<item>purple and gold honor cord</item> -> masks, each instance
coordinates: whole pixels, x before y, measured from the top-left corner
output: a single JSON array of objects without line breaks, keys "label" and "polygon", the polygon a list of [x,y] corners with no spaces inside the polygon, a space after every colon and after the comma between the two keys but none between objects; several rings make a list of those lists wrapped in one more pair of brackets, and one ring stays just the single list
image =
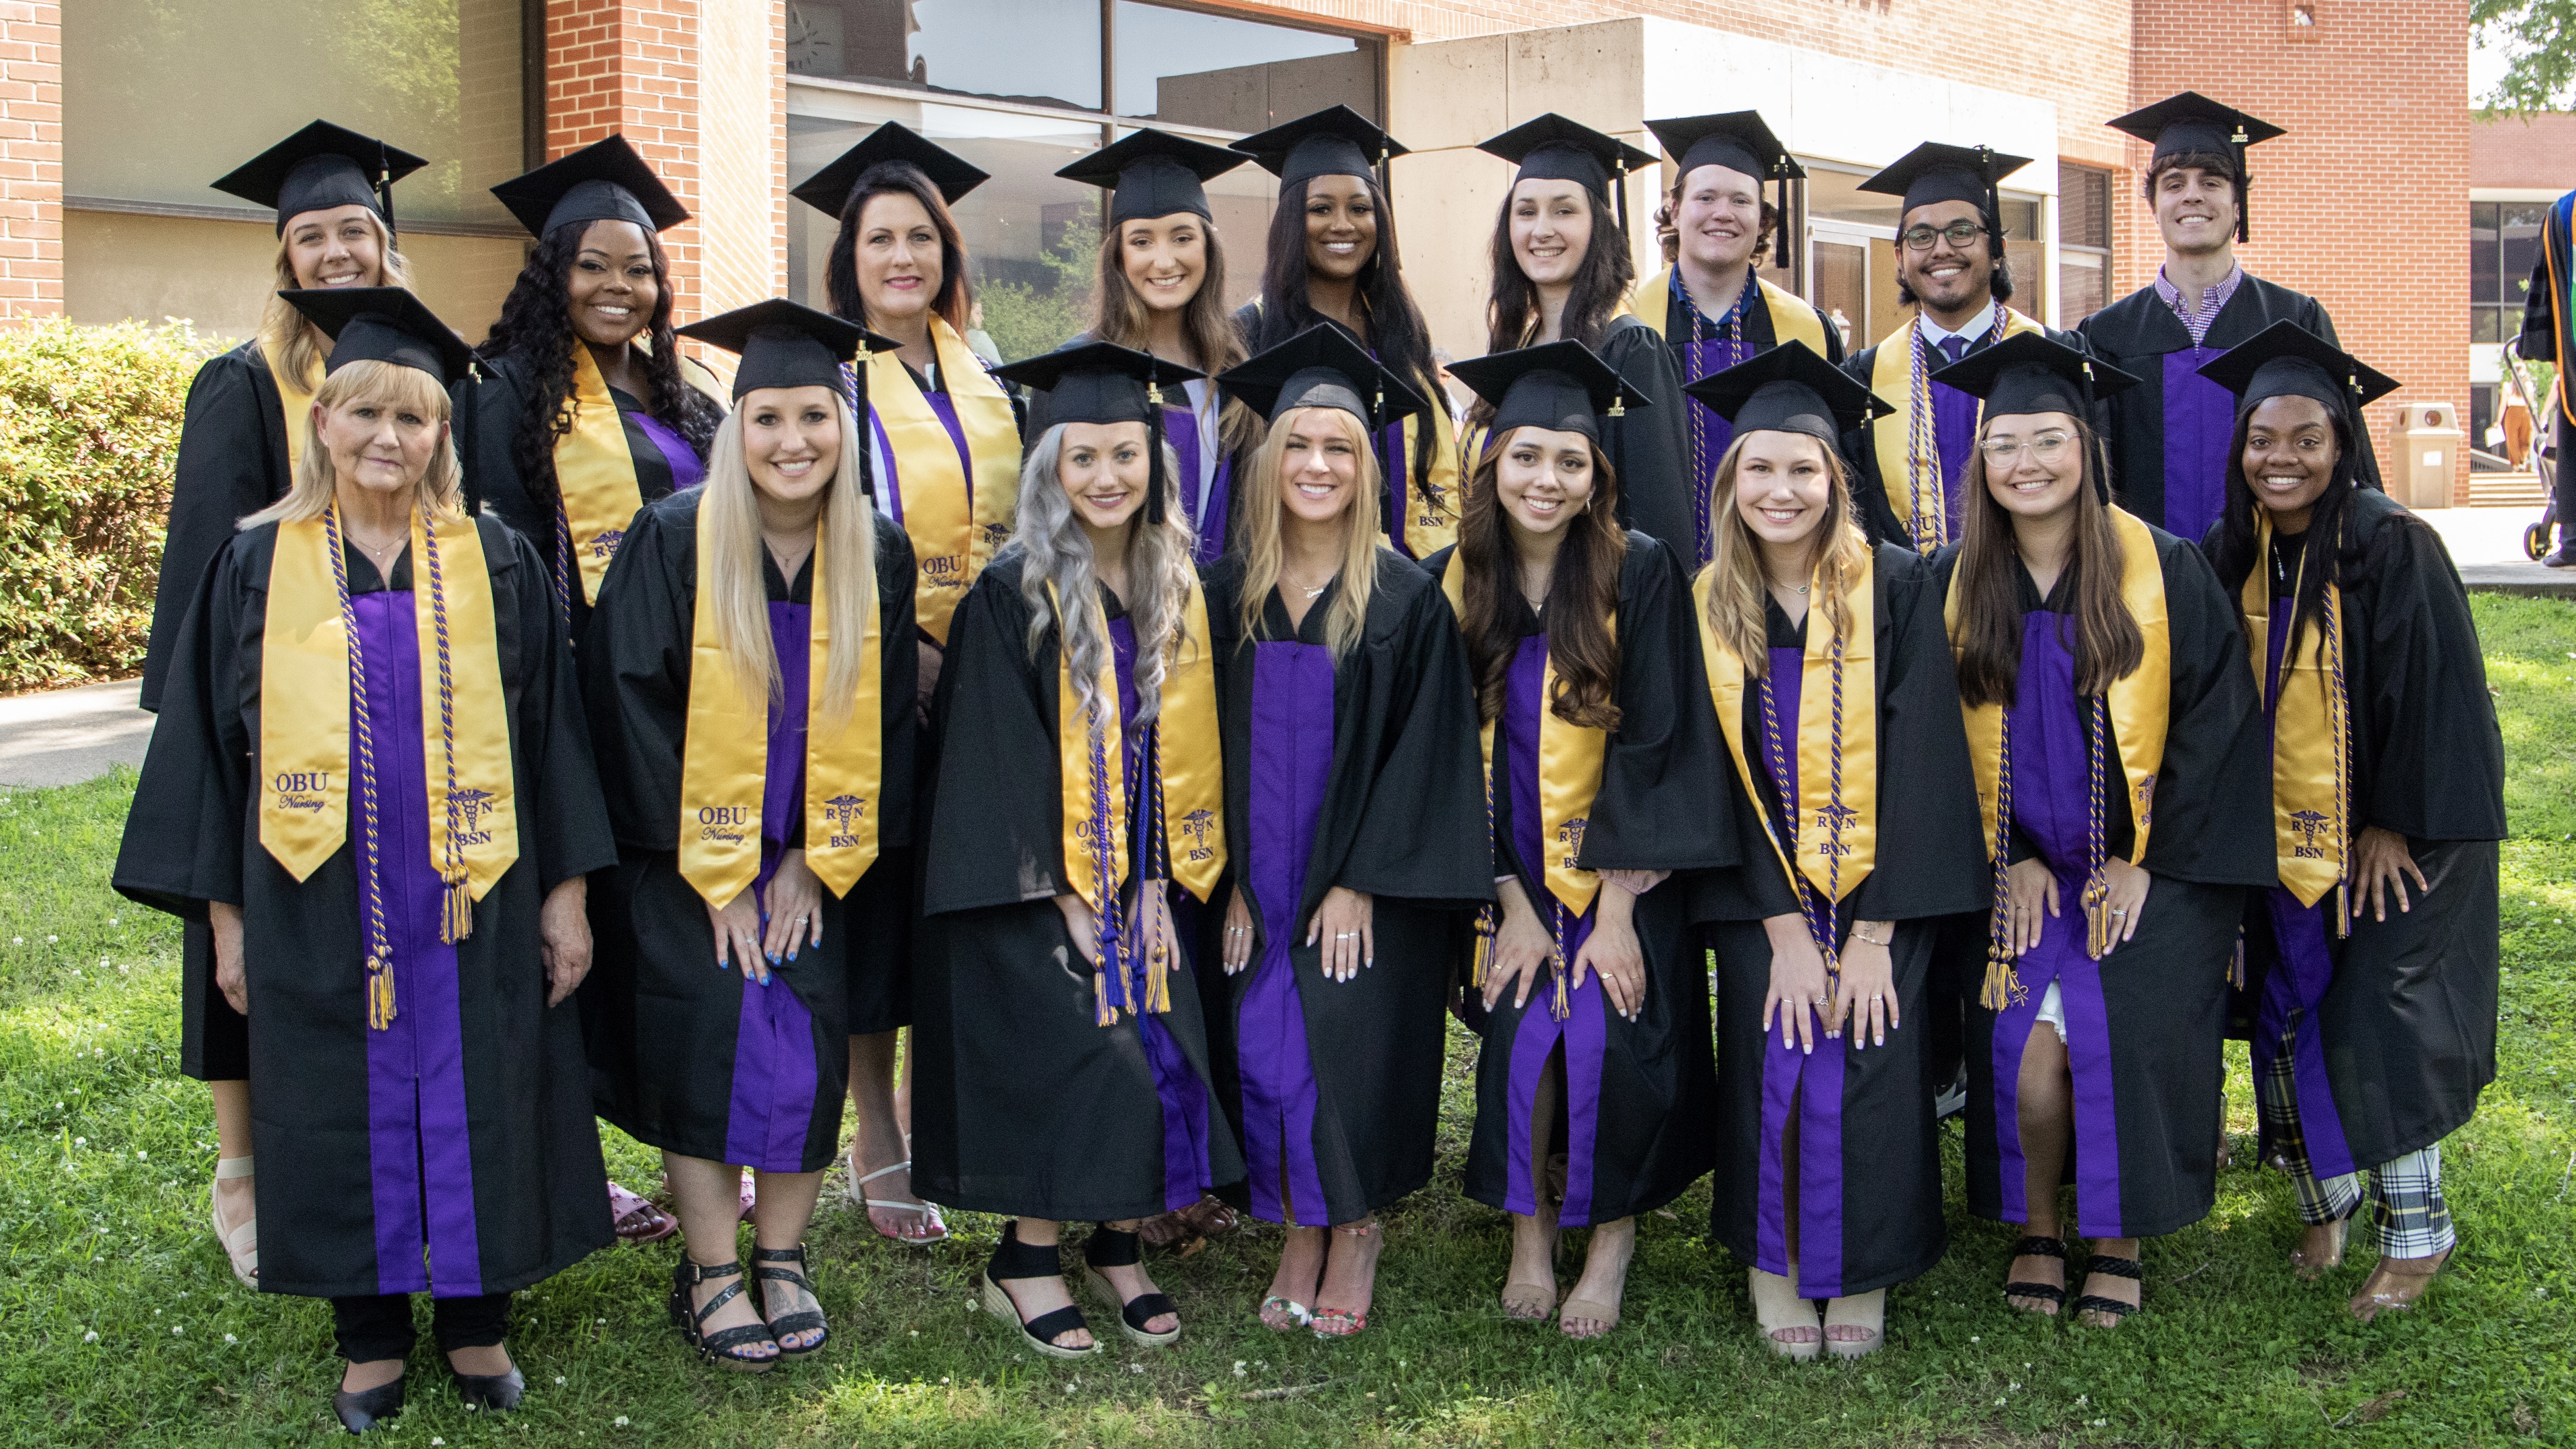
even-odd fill
[{"label": "purple and gold honor cord", "polygon": [[[1670,276],[1671,295],[1689,321],[1686,383],[1696,381],[1724,368],[1708,365],[1710,353],[1721,339],[1727,346],[1725,368],[1745,361],[1744,320],[1749,300],[1759,288],[1749,265],[1746,282],[1723,322],[1713,329],[1691,301],[1677,264]],[[1695,417],[1687,425],[1693,485],[1697,567],[1704,567],[1713,556],[1711,491],[1714,462],[1706,457],[1706,435]]]},{"label": "purple and gold honor cord", "polygon": [[[1829,754],[1829,800],[1815,811],[1827,830],[1828,892],[1820,903],[1800,865],[1800,815],[1807,802],[1790,803],[1791,790],[1780,790],[1789,833],[1785,845],[1774,835],[1774,845],[1784,856],[1809,934],[1819,949],[1828,978],[1828,994],[1838,993],[1840,968],[1835,912],[1839,897],[1839,863],[1845,849],[1841,836],[1847,811],[1842,807],[1844,641],[1838,633],[1831,648],[1832,715]],[[1766,672],[1758,690],[1768,744],[1781,770],[1795,781],[1796,757],[1791,754],[1780,726],[1772,680]],[[1773,829],[1766,813],[1764,820],[1766,831]]]},{"label": "purple and gold honor cord", "polygon": [[327,506],[323,518],[344,635],[350,682],[350,703],[365,819],[363,834],[364,871],[363,882],[367,908],[363,942],[369,1028],[386,1031],[396,1013],[388,929],[382,895],[377,787],[367,703],[365,669],[334,501]]},{"label": "purple and gold honor cord", "polygon": [[444,603],[443,580],[434,520],[423,510],[422,525],[436,639],[442,755],[445,766],[445,812],[446,834],[441,873],[445,888],[442,901],[441,940],[451,945],[470,936],[473,926],[471,889],[464,859],[463,824],[455,762],[454,697],[450,636]]},{"label": "purple and gold honor cord", "polygon": [[[1916,552],[1928,556],[1950,541],[1948,533],[1946,481],[1942,477],[1936,418],[1931,402],[1929,374],[1924,355],[1930,345],[1920,335],[1920,316],[1908,330],[1909,360],[1909,406],[1907,460],[1909,498],[1912,504],[1909,529]],[[2000,342],[2009,316],[2003,301],[1993,301],[1991,333]],[[1927,456],[1931,476],[1928,488],[1924,476]],[[1926,493],[1930,495],[1930,508],[1926,507]]]}]

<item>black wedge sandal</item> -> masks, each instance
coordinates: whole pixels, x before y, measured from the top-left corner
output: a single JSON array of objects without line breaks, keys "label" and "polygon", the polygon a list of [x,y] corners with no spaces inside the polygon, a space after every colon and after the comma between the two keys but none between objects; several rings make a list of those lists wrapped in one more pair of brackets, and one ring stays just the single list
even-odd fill
[{"label": "black wedge sandal", "polygon": [[[2073,1308],[2077,1316],[2089,1311],[2106,1315],[2108,1322],[2090,1326],[2106,1328],[2116,1326],[2122,1319],[2141,1310],[2142,1304],[2132,1304],[2100,1295],[2086,1294],[2075,1300]],[[2087,1276],[2099,1274],[2142,1281],[2142,1265],[2139,1260],[2119,1258],[2097,1253],[2090,1255],[2086,1269]]]},{"label": "black wedge sandal", "polygon": [[1111,1302],[1119,1306],[1122,1331],[1138,1346],[1167,1346],[1182,1336],[1179,1324],[1162,1333],[1149,1332],[1143,1325],[1162,1315],[1178,1316],[1176,1304],[1165,1294],[1158,1291],[1141,1294],[1132,1299],[1123,1299],[1101,1269],[1137,1265],[1143,1260],[1140,1233],[1113,1229],[1105,1225],[1096,1226],[1084,1249],[1087,1277],[1092,1286]]},{"label": "black wedge sandal", "polygon": [[[703,1358],[740,1373],[767,1373],[779,1362],[778,1346],[769,1328],[760,1322],[708,1332],[704,1321],[745,1290],[739,1260],[703,1268],[684,1254],[675,1267],[668,1313],[684,1342]],[[729,1277],[737,1280],[711,1297],[703,1307],[693,1307],[693,1289],[705,1281]],[[750,1357],[737,1350],[768,1343],[774,1352],[768,1357]]]},{"label": "black wedge sandal", "polygon": [[[782,1357],[797,1358],[819,1351],[829,1342],[828,1324],[819,1304],[819,1294],[806,1275],[806,1248],[801,1242],[796,1248],[783,1250],[755,1249],[753,1258],[759,1264],[794,1264],[793,1268],[761,1266],[754,1272],[757,1280],[792,1283],[815,1301],[816,1307],[773,1317],[766,1314],[767,1294],[764,1288],[760,1304],[770,1332],[777,1340]],[[823,1335],[801,1348],[788,1345],[788,1335],[815,1332]]]},{"label": "black wedge sandal", "polygon": [[1078,1306],[1069,1304],[1030,1321],[1021,1317],[1017,1306],[1001,1286],[1003,1281],[1043,1278],[1063,1278],[1059,1247],[1022,1244],[1016,1237],[1017,1221],[1008,1223],[978,1284],[986,1311],[1017,1324],[1027,1347],[1043,1355],[1063,1359],[1085,1359],[1099,1352],[1098,1342],[1077,1349],[1056,1344],[1053,1339],[1075,1329],[1088,1330],[1088,1324]]},{"label": "black wedge sandal", "polygon": [[[2062,1309],[2066,1298],[2066,1290],[2063,1286],[2024,1281],[2008,1281],[2002,1290],[2007,1299],[2022,1297],[2037,1299]],[[2062,1239],[2027,1235],[2018,1240],[2012,1251],[2012,1257],[2049,1257],[2065,1262],[2066,1248]],[[2026,1312],[2037,1312],[2032,1309],[2021,1309]]]}]

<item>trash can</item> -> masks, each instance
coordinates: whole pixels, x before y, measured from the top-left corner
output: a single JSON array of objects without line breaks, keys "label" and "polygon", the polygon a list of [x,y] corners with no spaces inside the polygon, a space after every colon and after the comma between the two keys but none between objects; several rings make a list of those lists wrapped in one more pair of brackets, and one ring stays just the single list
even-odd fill
[{"label": "trash can", "polygon": [[2456,407],[2445,403],[2406,404],[2399,409],[2389,480],[2400,501],[2413,509],[2451,507],[2453,480],[2465,438]]}]

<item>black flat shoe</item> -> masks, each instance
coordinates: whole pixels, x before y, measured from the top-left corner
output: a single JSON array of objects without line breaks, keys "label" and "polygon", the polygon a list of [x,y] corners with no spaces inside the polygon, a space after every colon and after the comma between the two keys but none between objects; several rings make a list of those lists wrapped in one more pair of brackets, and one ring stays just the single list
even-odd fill
[{"label": "black flat shoe", "polygon": [[335,1392],[332,1402],[334,1413],[349,1434],[361,1434],[398,1414],[405,1403],[405,1380],[398,1378],[390,1382],[362,1392]]},{"label": "black flat shoe", "polygon": [[525,1379],[515,1366],[505,1374],[494,1376],[455,1374],[459,1393],[469,1411],[508,1412],[516,1408],[524,1395]]}]

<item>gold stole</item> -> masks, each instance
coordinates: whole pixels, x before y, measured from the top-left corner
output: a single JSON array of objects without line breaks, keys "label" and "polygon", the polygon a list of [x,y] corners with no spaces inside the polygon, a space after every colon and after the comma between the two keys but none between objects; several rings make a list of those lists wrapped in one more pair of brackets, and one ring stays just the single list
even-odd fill
[{"label": "gold stole", "polygon": [[[411,521],[412,596],[421,675],[415,684],[421,702],[431,859],[448,888],[441,939],[453,943],[471,932],[470,899],[481,899],[518,857],[513,768],[489,574],[476,523],[462,514],[428,515],[416,507]],[[301,883],[350,839],[351,717],[364,714],[353,680],[353,640],[335,502],[325,516],[277,524],[262,632],[259,829],[262,846]],[[368,953],[370,1025],[381,1031],[395,1014],[377,871],[390,845],[368,828],[359,867],[362,915],[373,917]],[[376,762],[373,739],[361,732],[357,763],[371,799],[398,776]]]},{"label": "gold stole", "polygon": [[892,488],[919,567],[915,611],[919,627],[944,646],[952,614],[983,567],[1009,537],[1016,505],[1021,446],[1009,397],[986,373],[979,359],[946,321],[933,314],[928,326],[940,373],[955,409],[973,466],[971,485],[952,436],[894,351],[878,353],[866,360],[868,410],[885,436],[895,478],[879,485]]},{"label": "gold stole", "polygon": [[[1937,431],[1927,386],[1922,397],[1914,398],[1912,369],[1917,350],[1923,345],[1917,337],[1918,318],[1907,322],[1878,345],[1873,361],[1871,390],[1886,399],[1908,398],[1898,411],[1869,423],[1881,490],[1900,525],[1912,530],[1917,492],[1926,486],[1919,480],[1932,480],[1926,498],[1939,496],[1942,489]],[[2038,322],[2007,307],[2003,337],[2045,330]],[[1926,412],[1917,428],[1912,412],[1919,407]],[[1945,511],[1935,534],[1947,525]],[[1913,448],[1919,434],[1923,451]]]},{"label": "gold stole", "polygon": [[1404,418],[1401,429],[1404,458],[1388,460],[1390,471],[1404,473],[1407,479],[1405,516],[1389,520],[1393,544],[1410,558],[1421,560],[1455,543],[1463,508],[1463,476],[1461,466],[1461,439],[1435,382],[1428,389],[1435,402],[1430,414],[1434,430],[1426,480],[1410,473],[1421,417]]},{"label": "gold stole", "polygon": [[612,393],[588,346],[577,341],[572,349],[574,362],[573,427],[555,442],[553,458],[571,554],[579,574],[584,602],[595,602],[602,579],[642,501],[623,421]]},{"label": "gold stole", "polygon": [[[1599,791],[1606,748],[1606,732],[1565,721],[1550,706],[1555,696],[1556,675],[1551,657],[1546,666],[1540,691],[1539,776],[1538,787],[1542,849],[1546,852],[1544,878],[1547,891],[1564,911],[1578,917],[1592,906],[1600,888],[1600,875],[1577,865],[1589,812]],[[1463,554],[1453,551],[1441,583],[1455,616],[1463,623],[1465,615]],[[1498,744],[1498,718],[1481,724],[1480,745],[1489,796],[1489,828],[1493,765]],[[1560,1020],[1568,1014],[1568,973],[1561,929],[1557,930],[1557,984],[1552,1009]]]},{"label": "gold stole", "polygon": [[2277,868],[2281,884],[2309,908],[2346,880],[2350,790],[2349,703],[2343,686],[2340,589],[2331,581],[2325,586],[2323,615],[2274,677],[2269,668],[2269,626],[2274,601],[2267,583],[2273,531],[2269,513],[2257,508],[2256,565],[2246,579],[2241,595],[2259,700],[2275,698],[2273,762]]},{"label": "gold stole", "polygon": [[[1850,632],[1841,649],[1841,678],[1837,682],[1831,625],[1821,616],[1821,593],[1810,606],[1795,734],[1798,814],[1813,825],[1795,829],[1796,864],[1775,831],[1770,841],[1793,886],[1802,879],[1836,906],[1874,869],[1877,814],[1877,785],[1873,559],[1846,596]],[[1714,566],[1703,571],[1694,588],[1697,624],[1712,699],[1740,780],[1758,803],[1762,788],[1743,737],[1743,696],[1752,683],[1745,664],[1709,625],[1708,606],[1716,575]]]},{"label": "gold stole", "polygon": [[287,486],[290,491],[301,462],[316,388],[302,379],[288,379],[275,361],[269,360],[262,354],[279,393],[287,443],[289,464]]},{"label": "gold stole", "polygon": [[[1788,291],[1756,276],[1757,297],[1768,313],[1774,345],[1796,340],[1804,343],[1821,358],[1827,355],[1823,323],[1815,308]],[[1667,266],[1639,284],[1626,308],[1670,342],[1668,323],[1673,269]]]},{"label": "gold stole", "polygon": [[[1154,768],[1143,781],[1158,799],[1171,876],[1204,903],[1224,870],[1223,781],[1212,650],[1204,597],[1193,576],[1180,612],[1180,636],[1173,641],[1152,740]],[[1058,619],[1058,719],[1061,843],[1066,883],[1104,923],[1111,921],[1130,861],[1123,732],[1114,656],[1105,661],[1096,684],[1102,713],[1096,741],[1074,686],[1065,636],[1063,603],[1049,584],[1049,599]],[[1158,952],[1150,959],[1145,1000],[1126,1002],[1131,1013],[1169,1011],[1168,959]],[[1113,1025],[1118,1010],[1107,976],[1110,951],[1094,969],[1098,1025]],[[1109,640],[1105,612],[1096,599],[1091,602],[1104,643]]]},{"label": "gold stole", "polygon": [[[753,699],[722,651],[714,617],[713,556],[706,508],[698,510],[690,675],[680,797],[678,869],[706,901],[721,910],[758,878],[767,767],[767,701]],[[882,768],[882,644],[877,610],[870,608],[863,629],[860,676],[848,716],[836,729],[829,724],[825,691],[832,624],[824,537],[818,528],[812,567],[804,806],[806,864],[836,897],[845,894],[877,858]]]}]

